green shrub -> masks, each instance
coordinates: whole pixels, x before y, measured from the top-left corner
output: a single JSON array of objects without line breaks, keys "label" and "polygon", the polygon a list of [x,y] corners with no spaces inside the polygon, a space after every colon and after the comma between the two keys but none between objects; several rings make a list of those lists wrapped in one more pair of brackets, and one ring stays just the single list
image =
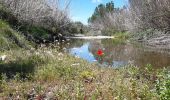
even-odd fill
[{"label": "green shrub", "polygon": [[48,36],[48,31],[45,29],[41,27],[30,27],[28,31],[29,33],[35,36],[38,36],[43,38],[47,38]]},{"label": "green shrub", "polygon": [[80,74],[82,78],[86,78],[85,79],[89,78],[94,77],[94,73],[91,71],[82,71],[84,72],[80,72],[82,73]]},{"label": "green shrub", "polygon": [[169,71],[165,71],[158,76],[162,76],[160,77],[159,78],[156,82],[156,89],[157,93],[160,97],[161,100],[169,100],[170,96],[170,72]]}]

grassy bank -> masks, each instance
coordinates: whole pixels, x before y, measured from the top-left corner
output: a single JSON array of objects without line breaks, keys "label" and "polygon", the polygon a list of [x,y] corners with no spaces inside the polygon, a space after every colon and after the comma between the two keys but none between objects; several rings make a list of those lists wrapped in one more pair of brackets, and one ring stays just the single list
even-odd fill
[{"label": "grassy bank", "polygon": [[14,30],[10,27],[8,23],[2,20],[0,20],[0,51],[8,50],[10,49],[25,48],[30,48],[32,44],[25,39],[23,35],[22,35],[18,32]]},{"label": "grassy bank", "polygon": [[170,93],[170,89],[169,85],[170,85],[169,73],[166,69],[164,70],[156,70],[152,69],[151,65],[147,65],[144,69],[140,69],[139,67],[135,67],[130,65],[123,68],[118,69],[110,68],[106,68],[100,67],[95,64],[90,64],[85,61],[78,58],[73,57],[64,53],[60,53],[57,49],[43,48],[44,49],[32,50],[22,50],[24,49],[3,52],[3,55],[7,55],[7,58],[3,61],[0,62],[1,79],[0,84],[0,99],[18,98],[23,99],[36,98],[39,100],[42,98],[49,98],[62,100],[65,99],[78,99],[82,100],[83,99],[87,100],[89,99],[95,100],[99,99],[110,100],[121,100],[125,99],[130,100],[135,100],[139,99],[146,100],[159,100],[160,98],[163,100],[168,100]]},{"label": "grassy bank", "polygon": [[113,28],[107,28],[105,29],[104,29],[100,32],[102,32],[102,35],[110,36],[114,36],[120,39],[128,39],[130,35],[128,32],[124,31],[120,31],[116,30]]}]

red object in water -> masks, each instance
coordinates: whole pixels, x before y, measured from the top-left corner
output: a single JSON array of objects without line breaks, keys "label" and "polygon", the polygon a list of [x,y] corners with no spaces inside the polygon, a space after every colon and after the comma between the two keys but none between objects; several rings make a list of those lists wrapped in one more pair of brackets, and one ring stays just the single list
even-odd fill
[{"label": "red object in water", "polygon": [[104,54],[102,50],[100,48],[97,52],[98,57],[99,56],[102,56]]}]

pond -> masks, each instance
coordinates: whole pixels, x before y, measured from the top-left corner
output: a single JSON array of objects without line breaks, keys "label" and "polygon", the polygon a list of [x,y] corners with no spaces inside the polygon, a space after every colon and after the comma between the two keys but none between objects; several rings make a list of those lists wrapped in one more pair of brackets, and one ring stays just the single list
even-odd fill
[{"label": "pond", "polygon": [[[66,49],[70,54],[75,56],[86,60],[91,63],[95,62],[99,64],[100,65],[105,66],[120,67],[125,65],[132,64],[140,67],[145,66],[148,64],[150,64],[154,67],[166,67],[170,66],[170,50],[164,50],[152,48],[149,48],[142,44],[118,41],[114,39],[108,39],[101,38],[103,39],[88,39],[90,40],[84,39],[72,39],[70,40],[70,44],[66,46]],[[104,55],[98,55],[98,51],[101,50],[103,54]]]}]

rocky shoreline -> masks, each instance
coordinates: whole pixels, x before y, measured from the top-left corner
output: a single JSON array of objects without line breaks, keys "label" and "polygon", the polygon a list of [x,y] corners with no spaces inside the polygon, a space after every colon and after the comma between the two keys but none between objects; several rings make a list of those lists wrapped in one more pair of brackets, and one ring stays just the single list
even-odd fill
[{"label": "rocky shoreline", "polygon": [[152,38],[146,41],[147,45],[153,47],[161,49],[169,49],[170,51],[170,34],[165,34],[163,35],[158,37]]},{"label": "rocky shoreline", "polygon": [[156,31],[151,33],[148,35],[144,35],[144,36],[137,39],[137,41],[145,44],[149,47],[159,49],[163,49],[170,50],[170,32],[167,32],[165,35],[165,32]]}]

